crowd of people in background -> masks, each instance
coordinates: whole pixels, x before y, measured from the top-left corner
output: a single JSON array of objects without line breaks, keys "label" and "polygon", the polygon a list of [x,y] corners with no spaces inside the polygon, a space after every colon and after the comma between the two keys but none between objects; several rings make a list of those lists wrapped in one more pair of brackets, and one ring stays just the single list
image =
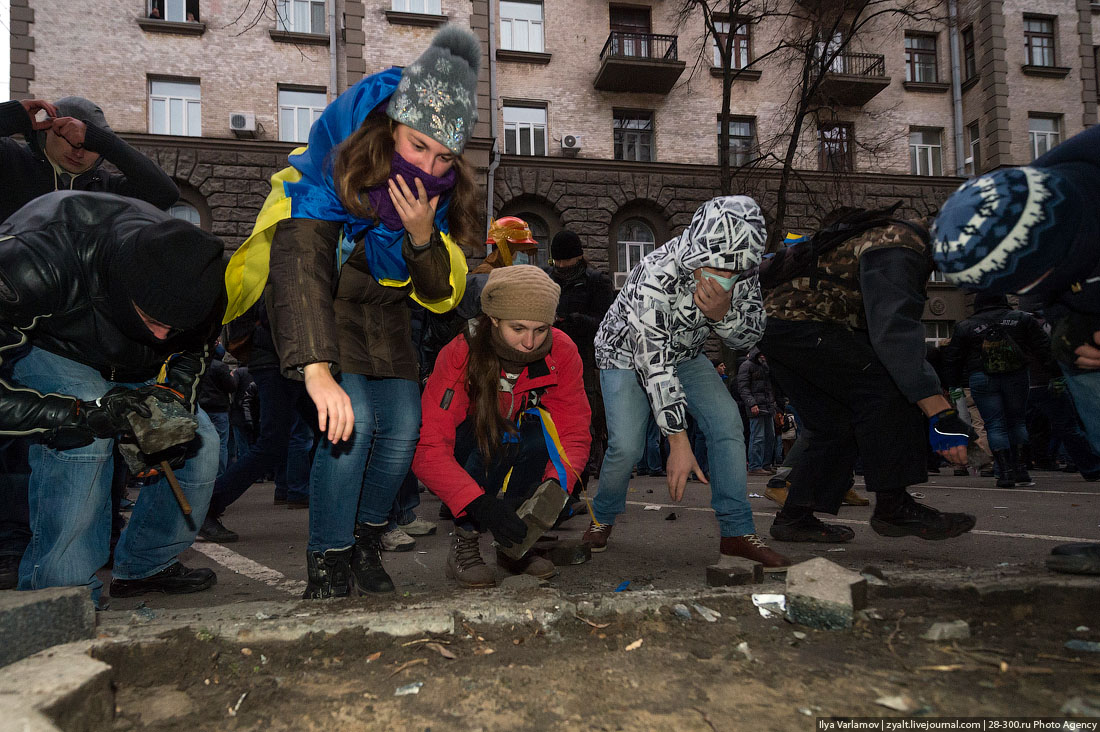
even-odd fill
[{"label": "crowd of people in background", "polygon": [[[680,501],[690,480],[709,486],[721,554],[759,562],[767,572],[784,572],[792,561],[761,538],[748,499],[748,477],[768,478],[764,495],[780,506],[767,532],[775,542],[852,542],[854,531],[818,517],[875,501],[869,526],[882,537],[945,540],[970,532],[977,519],[920,503],[908,489],[942,469],[987,476],[1001,489],[1036,485],[1036,469],[1059,469],[1100,480],[1100,134],[1092,127],[1024,168],[998,170],[969,181],[947,201],[935,222],[907,219],[896,208],[842,207],[822,214],[819,228],[765,255],[766,223],[757,201],[726,195],[702,203],[683,232],[640,260],[617,293],[568,228],[554,235],[546,269],[526,264],[538,244],[523,219],[503,216],[488,227],[489,255],[471,273],[465,255],[483,242],[476,187],[463,153],[477,119],[478,40],[467,30],[447,26],[413,64],[368,76],[329,105],[273,184],[252,234],[226,264],[221,240],[165,213],[179,191],[156,165],[113,135],[99,107],[78,97],[0,104],[0,358],[0,589],[84,585],[101,601],[100,568],[112,568],[111,596],[202,591],[217,582],[214,571],[184,567],[177,556],[195,540],[235,542],[233,504],[257,481],[275,480],[274,505],[309,511],[305,598],[322,599],[395,590],[382,553],[408,550],[438,527],[416,513],[422,489],[437,495],[454,530],[443,569],[461,587],[492,587],[499,576],[479,550],[482,535],[493,535],[498,570],[548,579],[556,568],[530,549],[547,524],[586,514],[583,542],[594,554],[609,550],[633,475],[662,476],[672,501]],[[950,340],[929,348],[920,318],[932,269],[975,294],[973,315],[957,324]],[[1047,564],[1057,571],[1100,573],[1100,543],[1057,546]],[[166,445],[154,441],[165,422],[183,431]],[[853,489],[861,474],[870,499]]]}]

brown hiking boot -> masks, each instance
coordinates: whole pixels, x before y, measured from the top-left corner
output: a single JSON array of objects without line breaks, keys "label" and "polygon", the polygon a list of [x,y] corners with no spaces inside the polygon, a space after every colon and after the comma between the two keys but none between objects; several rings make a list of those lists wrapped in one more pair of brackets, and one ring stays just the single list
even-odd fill
[{"label": "brown hiking boot", "polygon": [[505,555],[498,550],[496,554],[497,565],[512,574],[523,574],[530,575],[543,580],[548,579],[556,574],[556,567],[549,559],[536,555],[528,555],[517,560]]},{"label": "brown hiking boot", "polygon": [[609,524],[601,524],[593,520],[582,536],[582,543],[588,545],[593,553],[598,553],[606,550],[609,537],[614,525]]},{"label": "brown hiking boot", "polygon": [[446,562],[446,576],[455,580],[461,586],[467,588],[478,588],[493,587],[498,583],[493,569],[486,565],[480,554],[479,546],[480,534],[475,531],[468,531],[455,526],[451,545]]},{"label": "brown hiking boot", "polygon": [[788,495],[788,489],[786,486],[786,481],[784,481],[785,485],[782,487],[772,485],[770,481],[762,495],[780,506],[784,506]]},{"label": "brown hiking boot", "polygon": [[850,488],[845,495],[842,501],[842,505],[857,506],[866,506],[870,504],[870,500],[859,495],[854,488]]},{"label": "brown hiking boot", "polygon": [[764,572],[784,572],[793,564],[789,558],[772,550],[756,534],[750,534],[738,537],[721,537],[720,550],[721,555],[743,557],[762,564]]}]

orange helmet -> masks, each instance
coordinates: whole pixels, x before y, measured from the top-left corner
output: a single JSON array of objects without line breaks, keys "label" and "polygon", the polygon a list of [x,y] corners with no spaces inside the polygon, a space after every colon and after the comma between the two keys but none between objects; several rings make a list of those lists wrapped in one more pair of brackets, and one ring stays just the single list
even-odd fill
[{"label": "orange helmet", "polygon": [[537,245],[536,241],[532,238],[530,229],[527,223],[520,218],[512,216],[505,216],[497,219],[491,223],[486,243],[498,245],[504,242],[511,244],[518,244]]}]

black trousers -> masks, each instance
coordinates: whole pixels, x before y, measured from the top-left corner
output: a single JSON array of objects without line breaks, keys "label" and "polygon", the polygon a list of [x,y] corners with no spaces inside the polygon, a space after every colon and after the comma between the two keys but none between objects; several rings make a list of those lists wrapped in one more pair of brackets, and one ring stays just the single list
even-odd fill
[{"label": "black trousers", "polygon": [[[529,497],[542,482],[549,456],[540,420],[523,414],[518,429],[518,441],[505,443],[490,460],[479,451],[472,420],[468,419],[461,423],[456,431],[455,453],[456,460],[485,491],[488,495],[495,496],[514,511]],[[469,515],[456,520],[457,525],[468,530],[476,527]],[[506,492],[500,494],[510,469],[511,473]]]},{"label": "black trousers", "polygon": [[772,375],[798,411],[808,434],[804,453],[789,475],[788,505],[836,514],[851,483],[850,478],[857,456],[861,456],[868,491],[879,493],[899,493],[909,485],[927,481],[925,416],[904,397],[874,352],[866,335],[836,324],[769,319],[763,340],[758,345],[768,360]]}]

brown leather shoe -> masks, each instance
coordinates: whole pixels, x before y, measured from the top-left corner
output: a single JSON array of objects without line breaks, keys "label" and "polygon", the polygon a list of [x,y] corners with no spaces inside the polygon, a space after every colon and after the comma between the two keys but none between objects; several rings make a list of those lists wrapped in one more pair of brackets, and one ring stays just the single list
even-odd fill
[{"label": "brown leather shoe", "polygon": [[543,580],[553,577],[556,573],[556,568],[552,561],[537,555],[528,555],[517,560],[503,554],[498,550],[496,554],[496,561],[499,566],[512,574],[523,574],[530,575]]},{"label": "brown leather shoe", "polygon": [[870,504],[870,500],[859,495],[854,488],[850,488],[845,495],[842,501],[842,505],[857,506],[866,506]]},{"label": "brown leather shoe", "polygon": [[780,506],[784,506],[787,499],[788,491],[787,487],[776,487],[768,485],[762,495]]},{"label": "brown leather shoe", "polygon": [[609,537],[614,525],[609,524],[600,524],[592,520],[589,526],[582,536],[582,543],[588,545],[593,553],[598,553],[606,550]]},{"label": "brown leather shoe", "polygon": [[480,534],[475,531],[467,531],[455,525],[451,545],[446,564],[446,577],[456,580],[460,586],[468,588],[479,588],[492,587],[497,584],[496,574],[491,567],[486,565],[480,554],[479,547]]},{"label": "brown leather shoe", "polygon": [[750,534],[738,537],[721,537],[720,550],[721,555],[743,557],[762,564],[764,572],[784,572],[793,564],[789,558],[772,550],[756,534]]}]

